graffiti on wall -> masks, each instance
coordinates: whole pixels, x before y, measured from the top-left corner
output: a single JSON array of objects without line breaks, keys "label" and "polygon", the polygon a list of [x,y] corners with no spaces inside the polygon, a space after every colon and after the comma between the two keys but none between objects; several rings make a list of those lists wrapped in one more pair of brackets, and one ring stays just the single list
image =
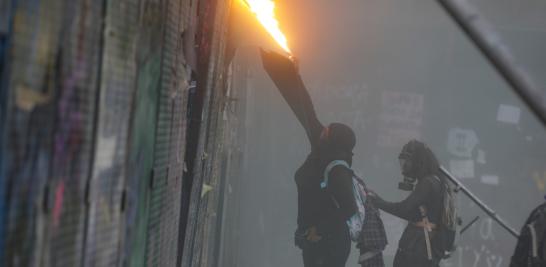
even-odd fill
[{"label": "graffiti on wall", "polygon": [[[207,34],[196,32],[198,7],[212,7],[209,3],[180,0],[132,0],[110,1],[74,0],[17,0],[0,2],[0,65],[2,106],[0,116],[2,149],[0,157],[1,201],[6,201],[6,208],[0,209],[1,229],[0,244],[8,266],[140,266],[149,265],[174,266],[179,252],[179,225],[186,133],[187,92],[190,73],[184,54],[195,57],[193,51],[197,46],[183,47],[185,35],[190,40],[198,39],[202,45],[198,48],[208,52],[215,23],[206,24]],[[200,58],[201,66],[207,66],[209,58]],[[199,11],[211,15],[215,11],[207,8]]]},{"label": "graffiti on wall", "polygon": [[5,143],[6,153],[4,158],[5,170],[1,178],[7,183],[6,192],[7,208],[2,210],[7,218],[5,261],[9,264],[19,263],[28,266],[39,262],[39,245],[42,241],[39,234],[44,220],[42,209],[43,190],[50,172],[50,163],[52,151],[51,142],[53,135],[53,120],[55,112],[54,96],[58,85],[56,74],[58,70],[58,47],[62,22],[51,17],[57,15],[55,11],[49,13],[48,8],[61,6],[62,5],[50,3],[22,2],[13,11],[13,28],[10,39],[17,43],[26,43],[28,46],[13,46],[6,54],[10,60],[2,63],[7,67],[24,71],[6,73],[4,86],[11,89],[7,94],[9,116],[6,121],[5,128],[7,132]]}]

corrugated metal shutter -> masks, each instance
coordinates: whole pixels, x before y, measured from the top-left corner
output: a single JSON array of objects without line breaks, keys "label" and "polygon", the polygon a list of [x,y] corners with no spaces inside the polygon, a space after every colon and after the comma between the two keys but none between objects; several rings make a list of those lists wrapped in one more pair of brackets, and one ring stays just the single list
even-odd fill
[{"label": "corrugated metal shutter", "polygon": [[216,240],[216,223],[218,219],[217,214],[219,202],[219,195],[221,187],[220,175],[220,171],[223,158],[224,140],[223,141],[225,123],[223,119],[223,115],[225,100],[225,89],[224,62],[224,56],[223,52],[225,48],[224,36],[220,34],[218,42],[220,52],[215,59],[217,68],[222,74],[215,75],[212,88],[213,94],[210,100],[209,113],[209,126],[206,132],[205,154],[210,155],[203,164],[203,183],[211,186],[212,190],[201,200],[199,214],[199,223],[197,227],[197,241],[199,245],[195,247],[200,251],[199,260],[193,262],[193,266],[212,266],[214,263],[214,248]]},{"label": "corrugated metal shutter", "polygon": [[172,60],[169,61],[167,68],[170,73],[169,76],[164,76],[166,82],[165,87],[168,91],[170,96],[170,104],[172,105],[171,116],[171,127],[169,153],[169,163],[166,186],[165,203],[163,207],[161,218],[162,224],[162,247],[163,255],[161,255],[163,260],[161,266],[176,266],[179,241],[179,230],[182,184],[182,179],[185,151],[186,123],[187,91],[189,83],[189,77],[186,75],[185,60],[183,52],[183,36],[187,11],[189,7],[188,1],[180,0],[171,0],[169,4],[168,17],[170,22],[167,26],[166,35],[166,53],[171,53]]},{"label": "corrugated metal shutter", "polygon": [[59,92],[57,102],[56,119],[54,136],[52,174],[49,181],[50,189],[50,201],[51,207],[48,220],[46,245],[42,266],[77,266],[81,264],[85,231],[85,220],[86,210],[84,202],[87,184],[89,178],[93,152],[93,142],[95,123],[95,109],[98,84],[98,72],[100,61],[103,6],[101,1],[83,0],[72,0],[66,1],[63,9],[63,32],[59,79]]},{"label": "corrugated metal shutter", "polygon": [[5,120],[2,126],[2,171],[0,178],[4,186],[2,200],[6,200],[6,208],[1,209],[2,217],[6,216],[6,224],[2,231],[5,235],[5,249],[1,249],[6,267],[18,264],[22,266],[35,266],[39,264],[40,246],[44,241],[41,234],[44,218],[43,199],[44,188],[50,172],[54,123],[56,114],[55,101],[59,83],[57,79],[59,63],[58,57],[61,29],[63,25],[62,14],[63,2],[50,0],[37,3],[33,1],[18,1],[17,6],[9,7],[14,19],[13,28],[8,38],[9,42],[4,65],[5,69],[1,83],[6,108],[3,116]]},{"label": "corrugated metal shutter", "polygon": [[183,75],[182,39],[183,27],[183,7],[180,0],[169,0],[165,16],[166,20],[164,38],[161,86],[155,150],[154,171],[150,204],[150,213],[148,226],[147,261],[148,266],[176,266],[180,204],[181,178],[183,162],[185,125],[184,106],[186,95],[187,81]]},{"label": "corrugated metal shutter", "polygon": [[[205,90],[205,101],[203,105],[202,124],[200,130],[199,143],[196,154],[193,173],[193,184],[190,209],[187,218],[188,222],[182,262],[183,266],[208,266],[214,264],[208,256],[215,253],[208,249],[213,249],[210,241],[214,239],[216,216],[219,169],[222,159],[221,152],[222,148],[221,142],[217,142],[222,136],[222,109],[224,101],[225,79],[224,75],[225,65],[224,59],[226,40],[226,27],[230,1],[207,1],[205,9],[213,13],[207,14],[209,20],[203,22],[203,30],[201,34],[207,38],[202,45],[210,48],[210,54],[207,73],[200,74],[206,76],[206,84],[201,84],[201,90]],[[212,187],[212,191],[205,196],[201,197],[203,183]],[[207,54],[206,50],[202,50],[201,56]],[[207,33],[206,30],[213,30]]]},{"label": "corrugated metal shutter", "polygon": [[137,73],[136,86],[129,138],[126,187],[127,197],[127,207],[125,217],[125,228],[123,240],[122,266],[148,266],[146,261],[148,241],[148,227],[150,214],[151,188],[155,186],[153,176],[159,175],[153,170],[155,165],[155,148],[159,105],[162,58],[164,14],[166,6],[163,0],[144,0],[139,2],[138,40],[136,42],[136,54]]},{"label": "corrugated metal shutter", "polygon": [[127,142],[132,100],[134,95],[135,67],[135,51],[137,38],[138,6],[138,0],[122,0],[118,1],[107,1],[105,23],[100,86],[100,94],[97,131],[96,135],[95,156],[92,179],[90,183],[90,202],[85,250],[84,266],[117,266],[119,253],[121,224],[125,221],[121,216],[122,194],[126,172]]}]

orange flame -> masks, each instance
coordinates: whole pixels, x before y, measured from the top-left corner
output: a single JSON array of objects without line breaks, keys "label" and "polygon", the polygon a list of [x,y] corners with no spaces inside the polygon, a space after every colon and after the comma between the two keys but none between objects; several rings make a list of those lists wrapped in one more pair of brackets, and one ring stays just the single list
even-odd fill
[{"label": "orange flame", "polygon": [[275,17],[275,3],[271,0],[242,0],[249,8],[255,15],[258,20],[266,30],[273,38],[287,53],[291,54],[291,51],[288,46],[287,39],[279,27],[279,23]]}]

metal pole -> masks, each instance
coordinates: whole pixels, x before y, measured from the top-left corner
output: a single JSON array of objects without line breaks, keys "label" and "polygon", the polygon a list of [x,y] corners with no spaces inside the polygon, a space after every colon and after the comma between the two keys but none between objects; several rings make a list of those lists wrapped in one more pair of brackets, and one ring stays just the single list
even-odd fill
[{"label": "metal pole", "polygon": [[545,127],[546,125],[546,97],[536,86],[524,70],[516,64],[514,59],[509,50],[502,42],[500,38],[493,28],[486,22],[476,9],[465,0],[437,0],[440,4],[485,56],[516,93],[539,119]]},{"label": "metal pole", "polygon": [[494,220],[498,223],[511,234],[518,239],[519,234],[503,219],[492,209],[485,204],[464,185],[448,171],[444,167],[440,167],[440,171],[447,176],[450,181],[456,185],[457,189],[462,191],[464,193],[488,215]]}]

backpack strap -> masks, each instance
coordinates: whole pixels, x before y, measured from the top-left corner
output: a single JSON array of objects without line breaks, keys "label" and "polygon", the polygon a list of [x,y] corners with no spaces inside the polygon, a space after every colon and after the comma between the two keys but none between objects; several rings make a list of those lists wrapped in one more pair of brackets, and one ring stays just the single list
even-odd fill
[{"label": "backpack strap", "polygon": [[529,228],[531,236],[532,250],[532,256],[533,258],[537,258],[538,256],[538,247],[536,230],[534,226],[534,223],[531,223],[526,226]]},{"label": "backpack strap", "polygon": [[422,218],[423,229],[425,240],[427,255],[429,261],[433,259],[432,256],[432,250],[431,243],[430,232],[432,232],[432,225],[429,221],[426,207],[422,206],[419,206],[419,208]]},{"label": "backpack strap", "polygon": [[530,239],[531,245],[530,254],[534,261],[543,263],[546,258],[546,251],[544,238],[546,235],[546,211],[545,207],[537,208],[534,216],[535,218],[530,222],[526,226],[529,230],[531,237],[531,241]]},{"label": "backpack strap", "polygon": [[335,160],[331,162],[330,162],[325,169],[324,174],[324,178],[322,183],[321,184],[321,188],[323,189],[327,188],[328,184],[329,176],[330,171],[335,167],[340,165],[350,169],[350,167],[348,163],[346,161],[342,160]]}]

